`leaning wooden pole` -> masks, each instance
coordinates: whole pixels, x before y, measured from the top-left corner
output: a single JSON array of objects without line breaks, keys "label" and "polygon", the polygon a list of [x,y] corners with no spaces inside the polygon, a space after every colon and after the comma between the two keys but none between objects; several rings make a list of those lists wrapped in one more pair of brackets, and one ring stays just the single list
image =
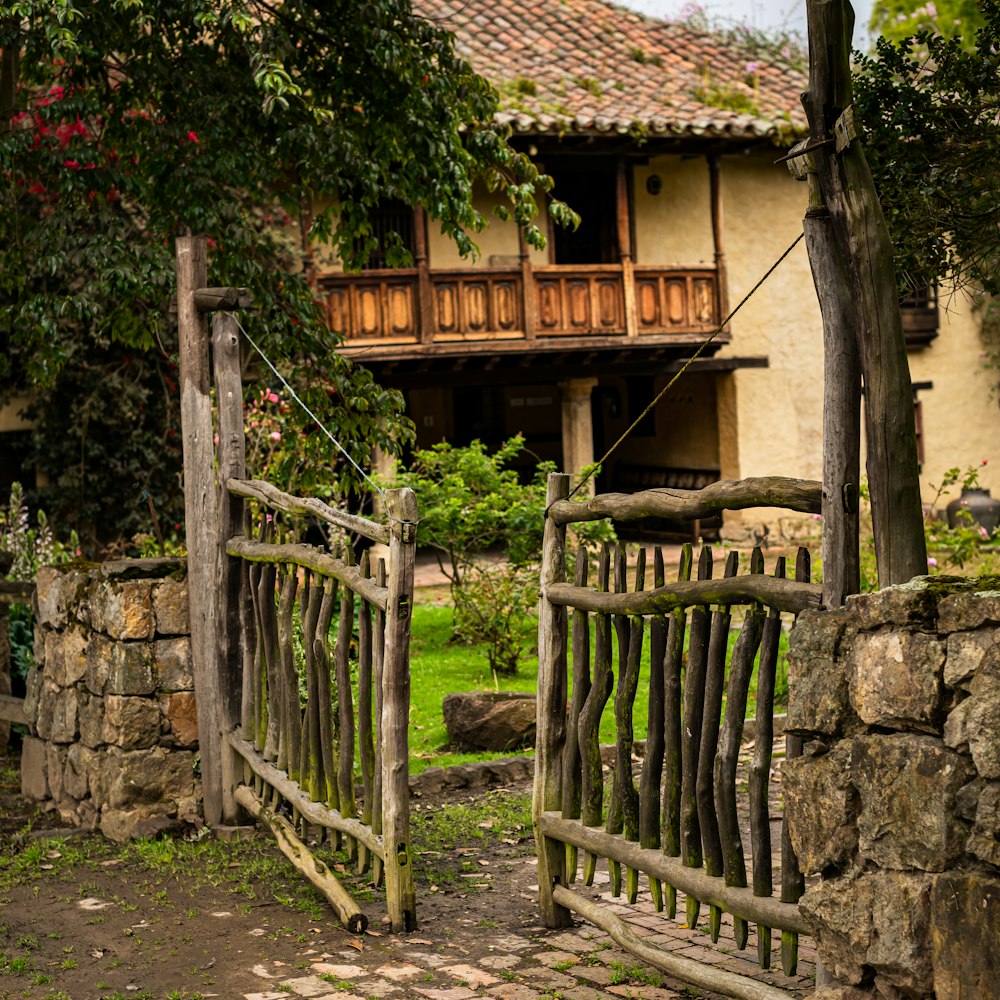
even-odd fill
[{"label": "leaning wooden pole", "polygon": [[879,581],[881,586],[903,583],[926,571],[926,548],[923,531],[911,384],[900,315],[892,246],[854,118],[850,69],[850,46],[855,14],[847,0],[808,0],[810,75],[806,104],[812,125],[810,145],[821,192],[850,291],[850,309],[858,315],[858,346],[865,386],[867,463]]},{"label": "leaning wooden pole", "polygon": [[222,737],[220,722],[224,694],[221,690],[216,631],[219,615],[219,555],[217,537],[218,502],[215,484],[212,410],[210,396],[208,321],[195,302],[195,291],[207,285],[207,239],[189,236],[176,239],[177,294],[186,545],[188,554],[188,585],[193,669],[201,765],[203,803],[206,823],[214,825],[223,820]]}]

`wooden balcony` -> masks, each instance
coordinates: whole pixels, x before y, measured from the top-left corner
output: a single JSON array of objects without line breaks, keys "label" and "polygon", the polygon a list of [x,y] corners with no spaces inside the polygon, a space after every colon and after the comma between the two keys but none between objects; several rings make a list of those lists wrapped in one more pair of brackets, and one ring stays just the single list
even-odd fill
[{"label": "wooden balcony", "polygon": [[503,342],[530,341],[532,351],[582,345],[609,346],[665,341],[682,343],[698,341],[715,328],[721,318],[719,281],[715,267],[651,267],[626,264],[420,271],[416,269],[374,270],[355,275],[327,274],[318,278],[331,328],[343,332],[347,347],[366,347],[366,354],[386,358],[396,355],[413,356],[414,348],[440,353],[463,344],[462,354],[479,344],[493,351]]}]

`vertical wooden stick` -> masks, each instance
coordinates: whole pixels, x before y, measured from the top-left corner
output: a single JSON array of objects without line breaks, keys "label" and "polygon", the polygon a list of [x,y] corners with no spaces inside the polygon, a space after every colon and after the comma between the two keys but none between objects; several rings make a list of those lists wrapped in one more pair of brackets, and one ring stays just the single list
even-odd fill
[{"label": "vertical wooden stick", "polygon": [[383,841],[386,853],[385,876],[388,914],[393,931],[416,929],[416,907],[409,825],[408,736],[410,688],[409,658],[417,513],[417,498],[410,489],[386,491],[386,513],[390,520],[389,592],[385,627],[386,639],[383,669],[382,733],[383,737]]},{"label": "vertical wooden stick", "polygon": [[[375,750],[373,796],[371,825],[373,833],[381,835],[383,828],[383,726],[382,717],[384,697],[384,665],[386,622],[385,612],[377,606],[374,612],[373,643],[373,667],[375,696]],[[376,855],[373,861],[372,882],[379,887],[384,881],[384,864],[380,856]],[[377,586],[386,587],[386,567],[384,559],[379,559],[376,567],[375,576]]]},{"label": "vertical wooden stick", "polygon": [[[359,637],[358,648],[358,729],[359,751],[364,798],[361,817],[363,823],[371,826],[373,801],[374,737],[372,724],[373,670],[372,628],[371,605],[362,600],[358,616]],[[371,851],[360,843],[358,866],[359,874],[368,871],[371,863]],[[369,552],[364,551],[360,567],[362,577],[371,577]]]},{"label": "vertical wooden stick", "polygon": [[207,284],[207,242],[205,237],[181,237],[176,240],[180,382],[185,504],[185,533],[188,556],[188,578],[192,655],[202,775],[203,802],[206,822],[213,826],[224,819],[221,720],[228,719],[217,646],[219,564],[218,527],[218,501],[215,483],[212,409],[210,396],[208,323],[195,304],[193,292]]},{"label": "vertical wooden stick", "polygon": [[[546,589],[550,584],[565,582],[565,528],[546,516],[543,536],[540,593],[538,619],[538,652],[539,658],[535,773],[532,802],[532,812],[537,846],[539,895],[542,920],[547,927],[571,926],[571,911],[555,903],[552,894],[554,885],[566,885],[565,854],[562,844],[541,834],[539,828],[542,813],[560,808],[562,799],[561,778],[561,761],[566,730],[567,657],[566,653],[567,615],[565,608],[554,606],[547,600]],[[548,480],[546,511],[556,501],[567,497],[569,492],[569,475],[551,474]]]}]

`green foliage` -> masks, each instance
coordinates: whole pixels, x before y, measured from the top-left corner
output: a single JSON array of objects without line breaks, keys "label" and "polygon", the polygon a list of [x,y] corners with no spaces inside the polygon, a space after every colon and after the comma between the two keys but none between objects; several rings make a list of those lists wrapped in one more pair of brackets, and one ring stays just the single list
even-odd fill
[{"label": "green foliage", "polygon": [[[545,241],[534,221],[537,194],[552,186],[494,123],[497,95],[455,52],[451,35],[402,0],[317,4],[285,0],[108,0],[78,7],[60,0],[0,0],[0,160],[4,165],[0,221],[0,383],[37,397],[37,459],[50,484],[41,495],[50,512],[79,529],[86,550],[149,527],[141,495],[151,494],[165,524],[180,522],[175,322],[171,314],[174,278],[173,235],[194,232],[210,236],[210,284],[246,285],[255,293],[248,330],[357,461],[366,466],[376,445],[392,453],[412,434],[399,394],[378,389],[366,372],[341,357],[310,283],[309,241],[330,243],[350,269],[359,266],[377,246],[367,215],[384,199],[424,206],[464,255],[476,252],[473,237],[485,222],[472,205],[472,186],[479,177],[504,193],[509,211],[536,247]],[[307,454],[297,461],[331,492],[342,494],[359,484],[354,467],[335,458],[321,434],[304,441],[312,421],[296,410],[288,415]],[[410,263],[397,233],[388,235],[386,248],[391,264]]]},{"label": "green foliage", "polygon": [[919,4],[911,0],[874,0],[869,25],[872,35],[881,36],[893,42],[899,42],[923,32],[930,32],[947,38],[964,36],[965,44],[971,44],[976,32],[985,24],[979,0],[936,0]]},{"label": "green foliage", "polygon": [[[866,151],[895,248],[897,274],[902,291],[924,288],[947,275],[976,293],[1000,291],[1000,177],[997,166],[1000,157],[1000,11],[995,4],[981,4],[981,15],[948,30],[963,32],[950,38],[927,31],[895,41],[879,38],[875,54],[857,57],[854,82],[856,103],[866,127]],[[879,9],[896,10],[895,4],[882,4]],[[983,26],[975,35],[973,25]]]}]

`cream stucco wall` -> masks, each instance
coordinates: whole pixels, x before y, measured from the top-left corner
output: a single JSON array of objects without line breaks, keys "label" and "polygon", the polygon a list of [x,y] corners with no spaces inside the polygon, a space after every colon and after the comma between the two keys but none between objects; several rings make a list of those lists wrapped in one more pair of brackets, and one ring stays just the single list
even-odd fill
[{"label": "cream stucco wall", "polygon": [[[705,158],[663,157],[655,157],[648,165],[636,166],[633,175],[636,262],[646,264],[710,264],[714,261],[708,168]],[[647,191],[647,182],[654,174],[663,182],[661,191],[654,195]]]},{"label": "cream stucco wall", "polygon": [[[980,467],[980,483],[997,495],[1000,491],[1000,398],[994,390],[999,373],[986,367],[978,312],[971,298],[964,292],[947,292],[941,289],[939,335],[929,347],[909,353],[911,377],[915,383],[932,382],[934,387],[917,393],[922,406],[924,458],[921,479],[923,499],[928,502],[933,499],[944,472],[951,468]],[[942,503],[953,497],[953,493],[943,497]]]}]

